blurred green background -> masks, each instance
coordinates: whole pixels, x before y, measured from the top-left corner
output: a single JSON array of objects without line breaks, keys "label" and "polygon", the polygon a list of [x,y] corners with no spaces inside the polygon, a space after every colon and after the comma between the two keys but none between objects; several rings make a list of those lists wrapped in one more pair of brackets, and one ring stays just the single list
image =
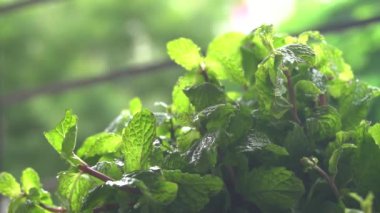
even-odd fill
[{"label": "blurred green background", "polygon": [[[144,73],[140,75],[119,77],[115,79],[53,93],[47,93],[45,86],[103,75],[108,75],[121,70],[126,72],[131,71],[133,67],[142,67],[168,60],[165,45],[167,41],[179,37],[189,37],[205,49],[213,37],[226,31],[240,31],[247,32],[264,23],[274,24],[280,31],[295,34],[307,30],[321,29],[329,42],[342,50],[345,58],[359,78],[376,86],[380,86],[380,78],[377,73],[380,65],[380,17],[380,0],[374,0],[260,0],[211,0],[207,1],[201,0],[184,1],[176,0],[141,0],[137,1],[97,0],[49,0],[28,0],[30,4],[13,7],[23,1],[9,0],[0,0],[0,171],[7,170],[18,177],[24,167],[34,167],[48,184],[54,178],[57,172],[66,166],[45,140],[42,133],[52,128],[63,117],[65,109],[71,108],[79,117],[79,144],[88,136],[103,130],[108,124],[122,109],[127,107],[130,99],[138,95],[146,107],[156,110],[152,103],[156,101],[170,102],[171,89],[182,70],[170,64],[155,72]],[[29,98],[15,99],[21,91],[29,93],[40,87],[44,88],[38,94]],[[369,119],[379,120],[379,102],[374,104]],[[346,27],[340,28],[341,23]],[[370,24],[365,22],[372,20]]]}]

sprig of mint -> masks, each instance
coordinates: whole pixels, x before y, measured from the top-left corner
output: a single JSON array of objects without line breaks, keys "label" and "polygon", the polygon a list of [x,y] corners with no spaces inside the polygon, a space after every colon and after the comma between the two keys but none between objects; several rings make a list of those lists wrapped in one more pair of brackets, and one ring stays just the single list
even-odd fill
[{"label": "sprig of mint", "polygon": [[69,109],[62,121],[53,129],[45,133],[46,139],[68,165],[68,169],[58,174],[57,203],[53,203],[50,193],[44,190],[37,172],[30,168],[24,170],[19,183],[12,175],[6,172],[0,173],[0,193],[10,198],[9,212],[197,212],[247,212],[280,213],[355,212],[371,213],[380,211],[380,123],[372,124],[365,120],[371,101],[380,95],[380,90],[356,79],[349,65],[345,63],[339,50],[328,44],[319,32],[305,32],[297,37],[276,33],[270,25],[264,25],[252,31],[249,35],[230,33],[218,37],[210,43],[205,55],[195,43],[187,38],[180,38],[169,42],[167,46],[170,58],[187,71],[173,87],[172,104],[158,103],[162,111],[155,112],[145,109],[138,98],[131,100],[129,108],[124,110],[104,131],[88,137],[80,147],[76,147],[77,116]]}]

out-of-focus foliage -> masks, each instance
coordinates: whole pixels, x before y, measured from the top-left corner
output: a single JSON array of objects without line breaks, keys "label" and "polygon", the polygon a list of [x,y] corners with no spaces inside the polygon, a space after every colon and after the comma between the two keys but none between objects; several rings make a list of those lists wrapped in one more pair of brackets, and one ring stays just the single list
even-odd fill
[{"label": "out-of-focus foliage", "polygon": [[[229,1],[222,4],[216,0],[208,1],[196,0],[189,2],[170,0],[155,1],[151,0],[136,1],[96,0],[58,1],[49,3],[40,3],[4,14],[0,14],[0,95],[6,95],[19,90],[27,90],[48,84],[102,74],[117,69],[123,69],[131,65],[137,65],[166,59],[165,46],[167,41],[181,36],[194,38],[197,43],[203,45],[208,43],[215,29],[225,17],[225,8]],[[128,107],[129,100],[135,96],[141,96],[146,106],[152,106],[156,100],[168,100],[171,88],[179,74],[168,70],[131,79],[122,79],[51,96],[42,96],[1,109],[5,126],[1,136],[5,142],[1,155],[5,169],[20,175],[22,167],[31,166],[37,169],[44,176],[52,176],[62,165],[49,147],[40,142],[44,140],[41,132],[45,131],[61,116],[61,112],[68,108],[73,108],[81,117],[81,134],[77,143],[82,143],[83,136],[101,131],[110,119],[122,109]],[[17,1],[0,0],[0,5],[11,4]]]}]

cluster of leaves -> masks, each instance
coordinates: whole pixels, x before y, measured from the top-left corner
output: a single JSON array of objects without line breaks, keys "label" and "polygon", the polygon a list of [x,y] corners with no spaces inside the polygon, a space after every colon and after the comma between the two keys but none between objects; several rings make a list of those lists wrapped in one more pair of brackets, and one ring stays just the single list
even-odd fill
[{"label": "cluster of leaves", "polygon": [[47,140],[60,155],[70,165],[69,169],[58,174],[57,196],[62,206],[54,206],[49,193],[43,190],[37,173],[31,167],[23,171],[20,185],[10,173],[0,172],[0,193],[11,198],[9,212],[269,212],[356,212],[371,213],[380,210],[380,165],[380,124],[372,124],[364,120],[371,100],[380,94],[379,90],[355,79],[349,65],[344,62],[341,52],[328,44],[318,32],[306,32],[296,37],[273,32],[272,26],[261,26],[248,35],[229,33],[216,38],[208,47],[206,56],[202,55],[199,47],[189,39],[182,38],[169,42],[167,46],[170,57],[187,71],[174,86],[171,105],[160,102],[161,112],[153,113],[143,107],[139,99],[132,99],[129,109],[125,110],[101,133],[88,137],[76,151],[77,117],[69,110],[55,129],[45,133]]}]

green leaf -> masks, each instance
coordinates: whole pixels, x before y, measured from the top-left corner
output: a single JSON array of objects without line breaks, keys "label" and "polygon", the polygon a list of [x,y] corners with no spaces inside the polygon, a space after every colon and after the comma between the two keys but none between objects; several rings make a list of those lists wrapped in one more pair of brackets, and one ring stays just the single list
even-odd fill
[{"label": "green leaf", "polygon": [[370,127],[368,131],[368,132],[372,137],[376,143],[376,144],[380,146],[380,123],[376,123],[376,124]]},{"label": "green leaf", "polygon": [[167,51],[171,59],[186,69],[186,70],[191,71],[199,68],[200,64],[203,61],[202,57],[200,53],[200,49],[192,40],[185,38],[181,38],[168,42],[167,47]]},{"label": "green leaf", "polygon": [[31,168],[27,168],[23,170],[21,178],[22,188],[24,192],[28,193],[30,189],[34,188],[38,189],[42,189],[42,185],[41,185],[39,176],[37,172]]},{"label": "green leaf", "polygon": [[156,125],[155,117],[149,110],[143,109],[142,111],[135,114],[130,122],[123,132],[123,149],[125,164],[125,171],[129,171],[127,172],[138,170],[147,167],[148,160],[152,149],[153,141],[155,137]]},{"label": "green leaf", "polygon": [[33,202],[32,202],[25,197],[18,197],[16,198],[11,200],[11,201],[8,208],[8,213],[50,213],[50,211],[45,210],[40,207]]},{"label": "green leaf", "polygon": [[179,209],[184,212],[199,212],[209,201],[210,197],[218,193],[222,189],[223,185],[223,181],[218,177],[209,175],[201,176],[197,174],[182,173],[181,171],[177,170],[164,170],[163,172],[164,176],[167,181],[173,182],[178,184],[178,188],[177,199],[170,204],[169,208],[173,211],[178,211]]},{"label": "green leaf", "polygon": [[140,171],[131,173],[123,176],[120,180],[114,181],[107,181],[105,184],[112,187],[123,188],[135,193],[137,192],[131,190],[136,189],[140,191],[146,198],[154,202],[162,204],[167,204],[171,202],[175,199],[177,194],[178,188],[177,184],[169,181],[165,180],[159,167],[152,167],[145,171]]},{"label": "green leaf", "polygon": [[211,132],[213,133],[208,133],[203,136],[202,139],[195,143],[186,154],[188,158],[189,162],[189,164],[194,166],[197,171],[206,171],[209,169],[214,167],[216,163],[217,159],[217,152],[216,148],[217,148],[216,143],[220,136],[220,132]]},{"label": "green leaf", "polygon": [[329,157],[328,167],[329,173],[331,176],[335,176],[338,172],[338,164],[341,156],[345,150],[349,149],[353,149],[357,148],[357,146],[353,144],[344,144],[339,147],[340,148],[335,149],[330,158]]},{"label": "green leaf", "polygon": [[132,116],[129,110],[122,110],[120,114],[109,124],[105,131],[108,132],[119,134],[121,134],[123,129],[125,128],[132,117]]},{"label": "green leaf", "polygon": [[362,212],[363,213],[372,213],[373,211],[373,206],[374,196],[372,192],[368,193],[365,199],[364,199],[361,197],[356,193],[349,193],[349,196],[358,202],[359,202]]},{"label": "green leaf", "polygon": [[81,211],[90,210],[94,209],[95,207],[103,205],[103,203],[107,201],[112,195],[116,194],[116,189],[111,187],[111,186],[104,184],[99,186],[98,186],[90,190],[88,194],[86,196],[83,201],[83,204],[81,208]]},{"label": "green leaf", "polygon": [[354,76],[350,66],[344,62],[344,60],[342,56],[342,52],[336,48],[330,45],[325,41],[324,37],[317,32],[305,32],[299,35],[299,42],[305,44],[309,45],[313,50],[315,54],[315,67],[330,79],[338,79],[342,81],[348,81],[352,80]]},{"label": "green leaf", "polygon": [[277,167],[273,168],[260,168],[254,169],[248,174],[246,182],[241,187],[245,187],[244,192],[248,200],[256,204],[265,212],[275,212],[280,210],[284,210],[292,208],[298,201],[304,193],[305,190],[302,181],[298,178],[290,171],[282,167]]},{"label": "green leaf", "polygon": [[181,113],[179,114],[187,113],[191,113],[193,110],[189,99],[185,94],[183,91],[185,88],[193,86],[194,83],[195,85],[196,79],[191,75],[187,75],[180,77],[177,82],[173,89],[172,94],[172,103],[173,101],[172,107],[172,111],[175,113]]},{"label": "green leaf", "polygon": [[228,124],[229,125],[232,118],[234,116],[236,112],[236,108],[229,104],[220,104],[212,106],[206,108],[197,114],[194,118],[193,122],[197,125],[198,125],[200,129],[202,129],[210,131],[217,131],[220,129],[224,129],[228,128]]},{"label": "green leaf", "polygon": [[228,78],[240,84],[246,84],[246,80],[244,76],[244,72],[242,64],[242,55],[240,49],[243,40],[245,35],[241,33],[228,33],[218,37],[211,42],[208,48],[206,60],[206,66],[209,71],[215,75],[217,79],[224,79]]},{"label": "green leaf", "polygon": [[380,178],[380,169],[379,165],[380,159],[380,147],[368,136],[359,144],[354,157],[353,162],[352,168],[354,172],[354,181],[357,187],[357,192],[361,194],[366,194],[370,191],[375,194],[376,200],[380,194],[380,186],[378,182]]},{"label": "green leaf", "polygon": [[244,144],[237,147],[240,152],[254,152],[260,150],[266,150],[275,154],[280,155],[288,155],[288,153],[286,149],[285,148],[278,145],[272,143],[267,135],[261,132],[251,129],[250,131],[244,140]]},{"label": "green leaf", "polygon": [[6,172],[1,172],[0,175],[0,194],[11,198],[15,198],[21,194],[21,189],[19,184],[14,177],[10,174]]},{"label": "green leaf", "polygon": [[372,100],[379,95],[378,89],[371,87],[364,83],[357,81],[352,81],[354,82],[346,83],[342,88],[342,95],[338,98],[339,106],[338,110],[342,117],[342,122],[344,129],[348,129],[352,128],[356,125],[358,125],[361,120],[365,119],[368,113],[369,107]]},{"label": "green leaf", "polygon": [[102,173],[106,175],[115,179],[121,178],[122,174],[123,167],[123,163],[121,161],[117,160],[111,161],[113,162],[105,161],[101,161],[100,159],[100,161],[96,163],[96,164],[93,168],[97,171]]},{"label": "green leaf", "polygon": [[300,64],[305,64],[312,65],[314,60],[315,55],[312,49],[306,45],[300,44],[291,44],[284,46],[275,50],[276,60],[280,60],[280,62],[281,66],[285,66],[289,69],[299,65]]},{"label": "green leaf", "polygon": [[118,134],[106,132],[102,132],[89,137],[85,140],[83,144],[77,152],[78,156],[83,157],[90,157],[112,153],[114,153],[118,151],[122,143],[122,138],[123,137]]},{"label": "green leaf", "polygon": [[297,100],[300,101],[307,99],[314,101],[315,101],[322,92],[312,81],[304,80],[299,80],[294,86],[297,96]]},{"label": "green leaf", "polygon": [[88,193],[91,188],[95,187],[95,182],[89,175],[81,173],[69,172],[61,172],[58,176],[58,187],[57,191],[60,199],[66,208],[68,208],[70,212],[74,212],[75,213],[80,212],[84,199]]},{"label": "green leaf", "polygon": [[132,115],[136,114],[136,113],[141,111],[142,109],[142,103],[140,99],[141,98],[136,97],[134,98],[131,100],[130,100],[129,104],[129,108],[131,112]]},{"label": "green leaf", "polygon": [[77,130],[77,116],[73,114],[71,110],[67,110],[64,118],[54,129],[44,133],[45,137],[48,141],[53,147],[62,157],[70,162],[70,163],[75,164],[75,160],[73,158],[73,151],[75,147],[76,142]]},{"label": "green leaf", "polygon": [[288,110],[292,108],[292,104],[288,101],[287,94],[287,78],[283,71],[281,66],[275,63],[275,59],[273,56],[266,58],[263,62],[259,64],[257,72],[255,73],[256,81],[254,86],[254,90],[257,94],[258,98],[259,109],[262,114],[280,119]]},{"label": "green leaf", "polygon": [[304,128],[297,124],[293,123],[293,127],[292,130],[288,131],[287,136],[286,134],[284,145],[287,150],[290,154],[290,156],[296,160],[298,160],[303,156],[311,155],[315,147],[315,146],[312,140],[306,136],[305,131],[304,133]]},{"label": "green leaf", "polygon": [[202,84],[193,86],[185,89],[184,92],[189,99],[190,101],[197,111],[199,111],[209,106],[225,103],[225,94],[223,89],[213,84],[207,82]]},{"label": "green leaf", "polygon": [[323,106],[325,107],[320,107],[315,110],[312,114],[311,116],[306,119],[306,127],[308,135],[313,138],[317,141],[323,141],[330,138],[333,138],[338,131],[341,130],[342,125],[341,118],[339,114],[336,109],[331,106]]}]

